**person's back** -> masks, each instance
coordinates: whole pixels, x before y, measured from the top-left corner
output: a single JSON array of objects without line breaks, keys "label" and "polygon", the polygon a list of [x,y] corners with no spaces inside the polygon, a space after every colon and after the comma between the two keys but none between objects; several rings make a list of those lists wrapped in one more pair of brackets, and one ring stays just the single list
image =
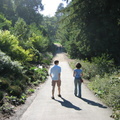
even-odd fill
[{"label": "person's back", "polygon": [[54,99],[54,94],[55,86],[57,83],[58,89],[58,96],[61,97],[60,92],[61,80],[60,75],[61,77],[61,68],[59,65],[58,67],[59,61],[57,60],[55,61],[54,62],[55,65],[51,68],[50,73],[50,75],[52,79],[52,99]]},{"label": "person's back", "polygon": [[76,74],[75,75],[76,80],[78,78],[79,79],[80,77],[81,79],[82,69],[78,69],[78,68],[74,70]]},{"label": "person's back", "polygon": [[59,78],[59,73],[61,72],[61,68],[57,65],[54,65],[51,69],[50,75],[51,73],[52,77],[52,80],[58,80]]}]

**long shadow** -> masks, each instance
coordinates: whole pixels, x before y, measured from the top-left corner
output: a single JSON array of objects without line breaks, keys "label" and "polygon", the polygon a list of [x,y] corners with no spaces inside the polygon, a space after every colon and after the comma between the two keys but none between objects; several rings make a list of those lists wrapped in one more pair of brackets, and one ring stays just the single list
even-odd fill
[{"label": "long shadow", "polygon": [[78,107],[74,105],[69,101],[65,99],[62,97],[60,98],[64,101],[56,100],[56,99],[54,100],[58,102],[62,104],[61,105],[68,108],[72,108],[76,110],[83,110]]},{"label": "long shadow", "polygon": [[91,105],[100,107],[101,108],[107,108],[107,107],[99,103],[89,100],[85,98],[81,98],[81,99]]}]

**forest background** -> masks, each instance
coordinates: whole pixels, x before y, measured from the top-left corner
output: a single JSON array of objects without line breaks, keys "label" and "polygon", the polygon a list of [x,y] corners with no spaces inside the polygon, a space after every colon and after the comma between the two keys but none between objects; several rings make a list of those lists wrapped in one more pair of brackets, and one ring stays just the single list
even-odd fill
[{"label": "forest background", "polygon": [[[0,0],[0,104],[0,108],[1,112],[13,111],[12,105],[16,106],[24,103],[27,97],[30,93],[34,92],[33,86],[38,85],[46,80],[48,74],[47,69],[51,61],[54,54],[55,48],[54,42],[61,43],[65,50],[68,54],[71,59],[74,59],[74,62],[70,64],[73,69],[76,62],[81,62],[84,73],[84,79],[90,80],[89,88],[93,90],[95,94],[103,100],[108,106],[112,108],[114,112],[112,116],[117,120],[119,120],[120,116],[120,94],[119,90],[120,86],[120,73],[119,69],[120,63],[120,1],[104,0],[72,0],[65,8],[63,4],[64,3],[60,3],[56,12],[55,16],[51,17],[40,14],[40,11],[44,9],[44,7],[41,0]],[[68,0],[63,1],[69,2]]]}]

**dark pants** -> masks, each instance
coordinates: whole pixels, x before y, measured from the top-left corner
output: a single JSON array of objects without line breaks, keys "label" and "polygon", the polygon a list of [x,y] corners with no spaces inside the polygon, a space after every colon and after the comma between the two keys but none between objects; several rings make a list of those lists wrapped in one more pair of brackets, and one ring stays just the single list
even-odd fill
[{"label": "dark pants", "polygon": [[75,96],[81,97],[81,83],[80,79],[76,79],[75,77],[74,82],[75,87],[74,92]]}]

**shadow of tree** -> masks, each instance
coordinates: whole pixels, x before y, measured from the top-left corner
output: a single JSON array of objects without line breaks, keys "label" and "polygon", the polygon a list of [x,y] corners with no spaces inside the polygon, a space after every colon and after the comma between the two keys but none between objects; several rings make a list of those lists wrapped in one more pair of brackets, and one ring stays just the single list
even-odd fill
[{"label": "shadow of tree", "polygon": [[100,107],[101,108],[107,108],[107,107],[99,103],[89,100],[85,98],[81,98],[81,99],[91,105]]},{"label": "shadow of tree", "polygon": [[61,97],[61,99],[64,101],[56,100],[56,99],[54,100],[58,102],[62,104],[61,105],[68,108],[72,108],[76,110],[83,110],[78,107],[74,105],[69,101]]}]

